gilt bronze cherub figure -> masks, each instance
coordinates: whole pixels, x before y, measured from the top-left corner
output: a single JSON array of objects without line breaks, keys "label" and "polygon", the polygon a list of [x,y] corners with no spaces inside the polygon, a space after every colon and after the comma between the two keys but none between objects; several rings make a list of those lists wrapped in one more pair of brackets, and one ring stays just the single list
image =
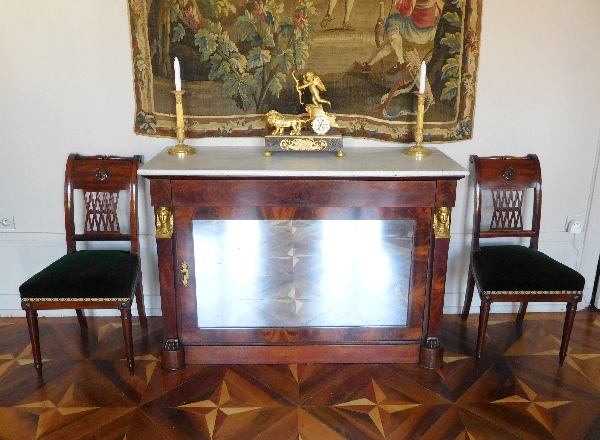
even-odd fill
[{"label": "gilt bronze cherub figure", "polygon": [[291,72],[296,83],[296,87],[299,97],[300,103],[304,104],[303,95],[302,91],[306,89],[310,92],[312,103],[304,105],[309,116],[307,122],[315,133],[319,135],[323,135],[327,133],[331,127],[336,127],[335,116],[325,112],[323,108],[323,104],[332,105],[330,101],[321,97],[321,93],[327,90],[319,76],[314,73],[309,71],[302,76],[302,82]]}]

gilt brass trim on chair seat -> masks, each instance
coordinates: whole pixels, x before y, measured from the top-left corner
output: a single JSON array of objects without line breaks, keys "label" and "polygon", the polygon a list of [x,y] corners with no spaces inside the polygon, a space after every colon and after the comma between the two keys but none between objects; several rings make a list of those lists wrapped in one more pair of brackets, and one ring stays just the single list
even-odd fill
[{"label": "gilt brass trim on chair seat", "polygon": [[561,291],[486,291],[483,293],[490,295],[571,295],[582,294],[582,291],[568,291],[565,290]]},{"label": "gilt brass trim on chair seat", "polygon": [[74,298],[70,297],[64,298],[24,298],[24,297],[20,299],[23,302],[41,302],[48,301],[71,302],[93,302],[97,301],[104,302],[116,302],[131,301],[133,297],[121,298],[112,298],[108,297],[98,298]]}]

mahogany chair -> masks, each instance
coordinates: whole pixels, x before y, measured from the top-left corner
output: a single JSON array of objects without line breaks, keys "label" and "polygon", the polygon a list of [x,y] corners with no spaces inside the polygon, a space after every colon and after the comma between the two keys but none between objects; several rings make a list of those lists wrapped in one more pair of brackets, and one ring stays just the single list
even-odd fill
[{"label": "mahogany chair", "polygon": [[[561,365],[565,358],[578,302],[581,302],[585,279],[578,272],[538,251],[542,197],[541,169],[537,156],[532,154],[525,157],[480,157],[473,155],[470,159],[475,171],[475,194],[472,248],[465,300],[461,318],[464,322],[468,317],[475,283],[478,288],[481,300],[476,356],[479,360],[482,355],[491,302],[521,302],[516,322],[522,322],[529,302],[567,302],[566,315],[559,357]],[[507,237],[529,238],[529,246],[506,244]],[[499,245],[481,245],[481,239],[499,239],[504,243]],[[530,227],[523,224],[531,217]]]},{"label": "mahogany chair", "polygon": [[[105,156],[82,156],[72,153],[68,158],[65,175],[64,201],[67,253],[22,284],[19,288],[22,308],[26,313],[32,347],[35,368],[41,377],[42,369],[37,310],[75,309],[81,329],[88,329],[83,309],[120,309],[128,367],[133,374],[134,367],[131,313],[132,300],[135,295],[141,326],[147,329],[147,322],[143,304],[141,270],[139,250],[137,204],[137,171],[141,160],[140,156],[127,157]],[[107,242],[130,241],[130,250],[100,249]],[[77,242],[98,242],[105,243],[87,250],[77,250]],[[75,214],[83,210],[81,222],[76,221]],[[81,206],[77,204],[74,195],[82,195]],[[122,219],[123,226],[119,221],[120,213],[129,214]],[[122,198],[129,199],[124,203],[118,204]],[[129,229],[123,233],[122,227]]]}]

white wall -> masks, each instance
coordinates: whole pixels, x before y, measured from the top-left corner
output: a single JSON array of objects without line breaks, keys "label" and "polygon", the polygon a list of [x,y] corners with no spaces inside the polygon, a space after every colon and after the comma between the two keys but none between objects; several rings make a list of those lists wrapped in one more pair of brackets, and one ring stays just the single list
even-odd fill
[{"label": "white wall", "polygon": [[[0,231],[0,316],[22,316],[18,294],[18,285],[64,251],[62,198],[64,166],[68,153],[142,155],[146,161],[170,143],[164,139],[136,136],[133,132],[134,99],[127,6],[126,0],[63,0],[24,2],[20,0],[0,0],[0,203],[0,215],[14,215],[17,228],[14,232]],[[600,127],[600,1],[574,0],[567,9],[562,3],[536,0],[484,0],[474,135],[473,140],[439,146],[442,151],[467,168],[469,155],[513,155],[538,154],[542,164],[544,183],[544,205],[540,249],[585,274],[587,300],[588,304],[600,248],[599,240],[600,202],[592,199]],[[472,200],[471,179],[459,182],[457,204],[453,212],[446,313],[459,311],[465,284],[470,239]],[[160,314],[152,217],[146,185],[142,180],[143,269],[147,309],[152,314]],[[574,235],[564,232],[566,217],[579,214],[586,223],[587,234]],[[228,140],[189,140],[195,146]],[[258,145],[259,139],[242,141]],[[366,141],[350,140],[354,145]],[[506,310],[494,305],[494,311]]]}]

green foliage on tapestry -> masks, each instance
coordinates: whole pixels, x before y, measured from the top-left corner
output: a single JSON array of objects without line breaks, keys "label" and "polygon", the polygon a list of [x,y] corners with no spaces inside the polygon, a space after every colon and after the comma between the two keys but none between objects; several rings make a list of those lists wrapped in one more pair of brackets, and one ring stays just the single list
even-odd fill
[{"label": "green foliage on tapestry", "polygon": [[204,6],[205,15],[212,19],[218,19],[221,17],[225,17],[236,12],[236,8],[229,1],[225,0],[199,0],[199,4]]},{"label": "green foliage on tapestry", "polygon": [[456,55],[455,57],[449,58],[446,60],[446,64],[442,68],[442,79],[453,78],[458,78],[460,74],[460,55]]},{"label": "green foliage on tapestry", "polygon": [[[451,101],[456,99],[458,95],[459,85],[459,80],[461,69],[461,51],[462,47],[461,32],[455,33],[446,33],[439,43],[448,46],[450,54],[457,54],[453,57],[449,57],[442,68],[442,78],[447,80],[441,93],[440,100]],[[453,27],[460,27],[461,23],[459,15],[455,13],[448,13],[443,16]]]},{"label": "green foliage on tapestry", "polygon": [[[181,41],[188,30],[193,32],[195,45],[200,55],[200,61],[209,63],[208,80],[222,82],[222,96],[233,100],[238,108],[247,111],[253,106],[255,111],[260,112],[267,96],[279,97],[286,81],[287,74],[295,69],[303,69],[309,56],[308,41],[310,30],[309,17],[317,14],[311,0],[299,0],[295,2],[293,16],[284,15],[284,0],[270,0],[248,3],[239,11],[226,0],[196,0],[196,8],[184,8],[177,2],[171,0],[170,20],[172,25],[171,41]],[[228,23],[238,32],[236,42],[232,41],[228,32],[222,25],[223,19],[229,16]],[[231,16],[239,15],[231,22]],[[192,9],[196,15],[191,14]]]},{"label": "green foliage on tapestry", "polygon": [[452,26],[459,28],[461,27],[461,17],[458,13],[454,12],[450,13],[444,13],[443,18],[449,22]]},{"label": "green foliage on tapestry", "polygon": [[450,53],[456,53],[461,51],[462,45],[461,32],[457,32],[453,34],[447,33],[441,40],[441,44],[447,45],[450,49]]}]

